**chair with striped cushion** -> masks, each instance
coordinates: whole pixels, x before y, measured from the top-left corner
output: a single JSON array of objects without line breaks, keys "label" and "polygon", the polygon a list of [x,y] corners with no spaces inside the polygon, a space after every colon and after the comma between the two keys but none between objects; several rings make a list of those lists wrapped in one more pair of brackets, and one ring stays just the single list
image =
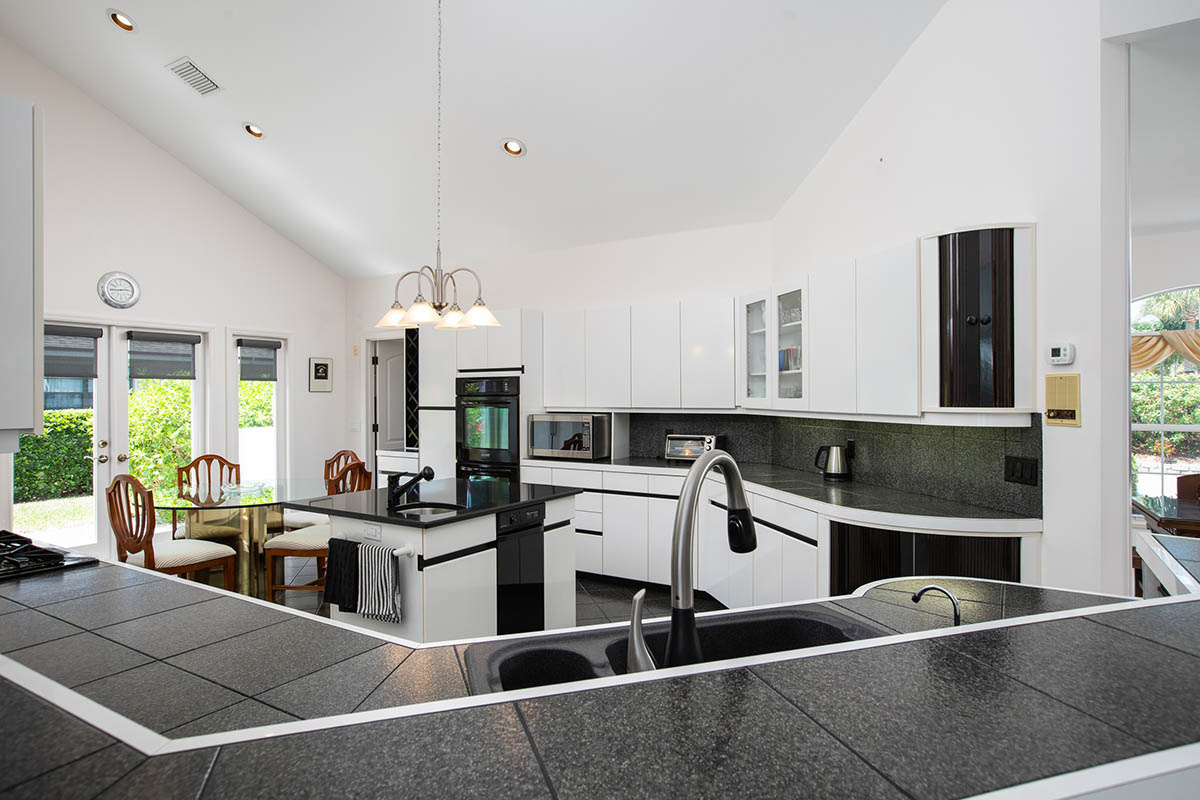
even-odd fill
[{"label": "chair with striped cushion", "polygon": [[203,539],[172,539],[154,543],[154,532],[156,524],[153,493],[131,475],[123,474],[116,477],[106,491],[109,520],[115,534],[119,561],[172,575],[190,576],[199,569],[222,568],[225,590],[234,591],[236,551],[227,545]]},{"label": "chair with striped cushion", "polygon": [[[197,457],[186,466],[177,468],[177,491],[180,498],[188,498],[194,505],[218,504],[224,497],[223,486],[227,484],[240,484],[240,465],[215,454],[205,454]],[[239,509],[214,508],[214,509],[188,509],[185,521],[185,536],[189,539],[213,539],[234,538],[239,536],[241,525],[241,513]]]},{"label": "chair with striped cushion", "polygon": [[[325,566],[328,555],[328,541],[331,534],[331,525],[327,523],[293,530],[267,540],[265,548],[268,599],[273,603],[279,590],[324,591]],[[283,581],[276,583],[275,558],[316,558],[317,578],[312,584],[290,585]],[[360,461],[353,461],[346,464],[334,477],[327,480],[327,491],[330,495],[371,488],[371,474]]]},{"label": "chair with striped cushion", "polygon": [[[329,523],[328,516],[313,512],[290,509],[283,509],[283,527],[287,530],[292,530]],[[353,450],[344,449],[325,461],[323,478],[327,482],[351,462],[362,461]]]}]

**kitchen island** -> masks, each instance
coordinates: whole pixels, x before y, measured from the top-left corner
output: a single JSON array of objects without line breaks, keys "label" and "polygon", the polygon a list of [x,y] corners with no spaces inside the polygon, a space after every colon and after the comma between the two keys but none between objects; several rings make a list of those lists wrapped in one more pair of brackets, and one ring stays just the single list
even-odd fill
[{"label": "kitchen island", "polygon": [[680,796],[961,797],[1012,787],[1016,796],[1063,797],[1142,779],[1141,796],[1169,796],[1162,781],[1195,779],[1200,738],[1200,603],[1172,598],[1149,602],[985,581],[941,580],[964,600],[965,627],[952,628],[947,602],[912,604],[913,577],[811,604],[861,616],[897,633],[862,641],[748,659],[495,694],[466,696],[457,646],[407,648],[294,611],[126,566],[107,565],[0,583],[0,732],[7,744],[0,758],[0,789],[7,796],[137,796],[207,798],[279,795],[546,797]]},{"label": "kitchen island", "polygon": [[331,619],[414,642],[442,641],[574,626],[575,561],[573,528],[576,488],[524,483],[498,475],[419,482],[401,497],[390,498],[387,487],[283,504],[287,508],[329,515],[333,538],[392,547],[399,560],[400,622],[379,621],[331,606]]}]

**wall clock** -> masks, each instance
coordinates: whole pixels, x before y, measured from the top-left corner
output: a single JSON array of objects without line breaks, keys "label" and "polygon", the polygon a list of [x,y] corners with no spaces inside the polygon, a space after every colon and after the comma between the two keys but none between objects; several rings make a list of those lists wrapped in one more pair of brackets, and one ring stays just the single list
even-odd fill
[{"label": "wall clock", "polygon": [[113,271],[105,274],[101,277],[97,285],[97,290],[100,297],[107,305],[120,309],[126,309],[135,305],[140,297],[140,288],[136,280],[125,272]]}]

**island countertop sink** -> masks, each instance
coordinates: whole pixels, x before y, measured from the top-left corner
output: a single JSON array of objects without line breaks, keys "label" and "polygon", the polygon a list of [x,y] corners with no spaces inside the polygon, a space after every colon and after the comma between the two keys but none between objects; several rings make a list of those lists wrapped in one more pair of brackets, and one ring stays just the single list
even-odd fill
[{"label": "island countertop sink", "polygon": [[[471,693],[506,691],[625,674],[628,628],[623,626],[531,637],[505,642],[487,642],[470,645],[463,652]],[[784,607],[708,614],[696,618],[705,663],[891,635],[891,631],[827,608]],[[663,664],[670,621],[662,620],[645,624],[645,638],[657,664]]]}]

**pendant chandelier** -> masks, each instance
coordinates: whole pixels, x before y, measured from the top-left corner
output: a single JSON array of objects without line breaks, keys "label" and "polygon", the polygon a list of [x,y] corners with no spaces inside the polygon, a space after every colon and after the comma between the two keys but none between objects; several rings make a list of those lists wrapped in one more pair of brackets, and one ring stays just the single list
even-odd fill
[{"label": "pendant chandelier", "polygon": [[[442,269],[440,240],[441,222],[441,114],[442,74],[442,1],[438,0],[437,7],[436,176],[436,259],[434,268],[424,264],[420,269],[405,272],[396,281],[393,303],[377,324],[375,328],[398,329],[415,328],[422,324],[436,323],[436,329],[466,330],[478,327],[500,326],[499,322],[483,301],[481,283],[476,271],[463,267],[448,271]],[[476,300],[466,313],[459,307],[455,275],[470,274],[476,282]],[[408,276],[417,276],[417,292],[407,311],[400,302],[400,285]],[[422,278],[430,289],[430,299],[426,299],[422,292]]]}]

